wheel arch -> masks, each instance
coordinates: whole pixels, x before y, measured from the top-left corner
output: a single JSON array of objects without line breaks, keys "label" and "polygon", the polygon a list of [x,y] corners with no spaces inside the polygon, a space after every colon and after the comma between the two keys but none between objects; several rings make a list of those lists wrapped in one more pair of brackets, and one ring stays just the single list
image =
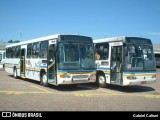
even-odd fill
[{"label": "wheel arch", "polygon": [[96,77],[97,79],[98,75],[104,75],[105,77],[105,75],[104,71],[100,70],[99,69],[96,73]]},{"label": "wheel arch", "polygon": [[[103,88],[106,87],[106,77],[104,72],[100,70],[101,71],[97,71],[96,76],[96,82],[98,86]],[[104,78],[102,84],[100,81],[100,76],[104,76],[102,77]]]}]

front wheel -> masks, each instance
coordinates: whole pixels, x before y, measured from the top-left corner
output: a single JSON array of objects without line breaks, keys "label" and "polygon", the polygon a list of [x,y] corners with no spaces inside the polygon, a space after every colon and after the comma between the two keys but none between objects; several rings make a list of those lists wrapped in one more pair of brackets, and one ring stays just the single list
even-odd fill
[{"label": "front wheel", "polygon": [[48,86],[47,76],[46,73],[42,73],[41,79],[41,83],[40,84],[46,87]]},{"label": "front wheel", "polygon": [[105,88],[106,86],[106,80],[105,75],[100,74],[100,76],[99,74],[97,80],[99,87]]}]

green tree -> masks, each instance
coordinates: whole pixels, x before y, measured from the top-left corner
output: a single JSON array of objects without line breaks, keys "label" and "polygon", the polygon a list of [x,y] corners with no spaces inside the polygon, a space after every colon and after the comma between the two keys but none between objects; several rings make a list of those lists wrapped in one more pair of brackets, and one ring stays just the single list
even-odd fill
[{"label": "green tree", "polygon": [[21,41],[19,40],[14,40],[16,41],[10,40],[9,39],[8,43],[17,43]]},{"label": "green tree", "polygon": [[9,40],[8,43],[13,43],[13,40]]}]

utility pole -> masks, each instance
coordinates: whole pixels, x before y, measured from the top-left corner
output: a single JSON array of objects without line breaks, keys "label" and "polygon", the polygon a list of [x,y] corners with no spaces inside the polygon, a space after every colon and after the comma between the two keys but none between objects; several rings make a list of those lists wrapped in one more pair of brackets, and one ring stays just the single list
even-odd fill
[{"label": "utility pole", "polygon": [[19,40],[22,41],[22,33],[20,32],[21,39]]}]

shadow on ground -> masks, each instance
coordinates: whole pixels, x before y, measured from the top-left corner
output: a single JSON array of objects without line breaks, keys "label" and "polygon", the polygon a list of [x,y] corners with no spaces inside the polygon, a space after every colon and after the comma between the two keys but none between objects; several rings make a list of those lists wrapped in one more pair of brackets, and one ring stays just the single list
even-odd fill
[{"label": "shadow on ground", "polygon": [[151,87],[145,86],[136,85],[130,86],[123,86],[113,85],[109,85],[105,88],[108,89],[122,92],[131,93],[147,92],[155,91],[155,89]]},{"label": "shadow on ground", "polygon": [[[98,88],[95,83],[83,83],[79,84],[71,84],[69,85],[65,84],[67,85],[63,85],[55,86],[57,85],[48,84],[47,88],[48,87],[50,87],[48,88],[60,91],[78,91],[87,90],[98,89]],[[27,82],[39,85],[40,86],[41,86],[39,81],[31,80],[32,79],[27,79],[17,78],[17,80],[21,80]],[[9,77],[13,77],[13,75],[8,75]]]},{"label": "shadow on ground", "polygon": [[[52,89],[54,89],[60,91],[76,91],[91,90],[95,90],[100,88],[95,84],[97,83],[84,83],[82,84],[78,84],[62,85],[57,86],[55,85],[49,84],[48,87]],[[105,89],[108,90],[106,89],[117,91],[129,93],[147,92],[155,91],[155,89],[151,87],[145,86],[136,85],[132,86],[125,86],[113,85],[107,84],[107,87],[103,89]],[[18,80],[22,80],[26,82],[28,82],[39,85],[40,87],[40,82],[38,81],[33,80],[29,79],[26,79],[18,78]],[[8,76],[12,77],[14,76],[10,75]]]}]

